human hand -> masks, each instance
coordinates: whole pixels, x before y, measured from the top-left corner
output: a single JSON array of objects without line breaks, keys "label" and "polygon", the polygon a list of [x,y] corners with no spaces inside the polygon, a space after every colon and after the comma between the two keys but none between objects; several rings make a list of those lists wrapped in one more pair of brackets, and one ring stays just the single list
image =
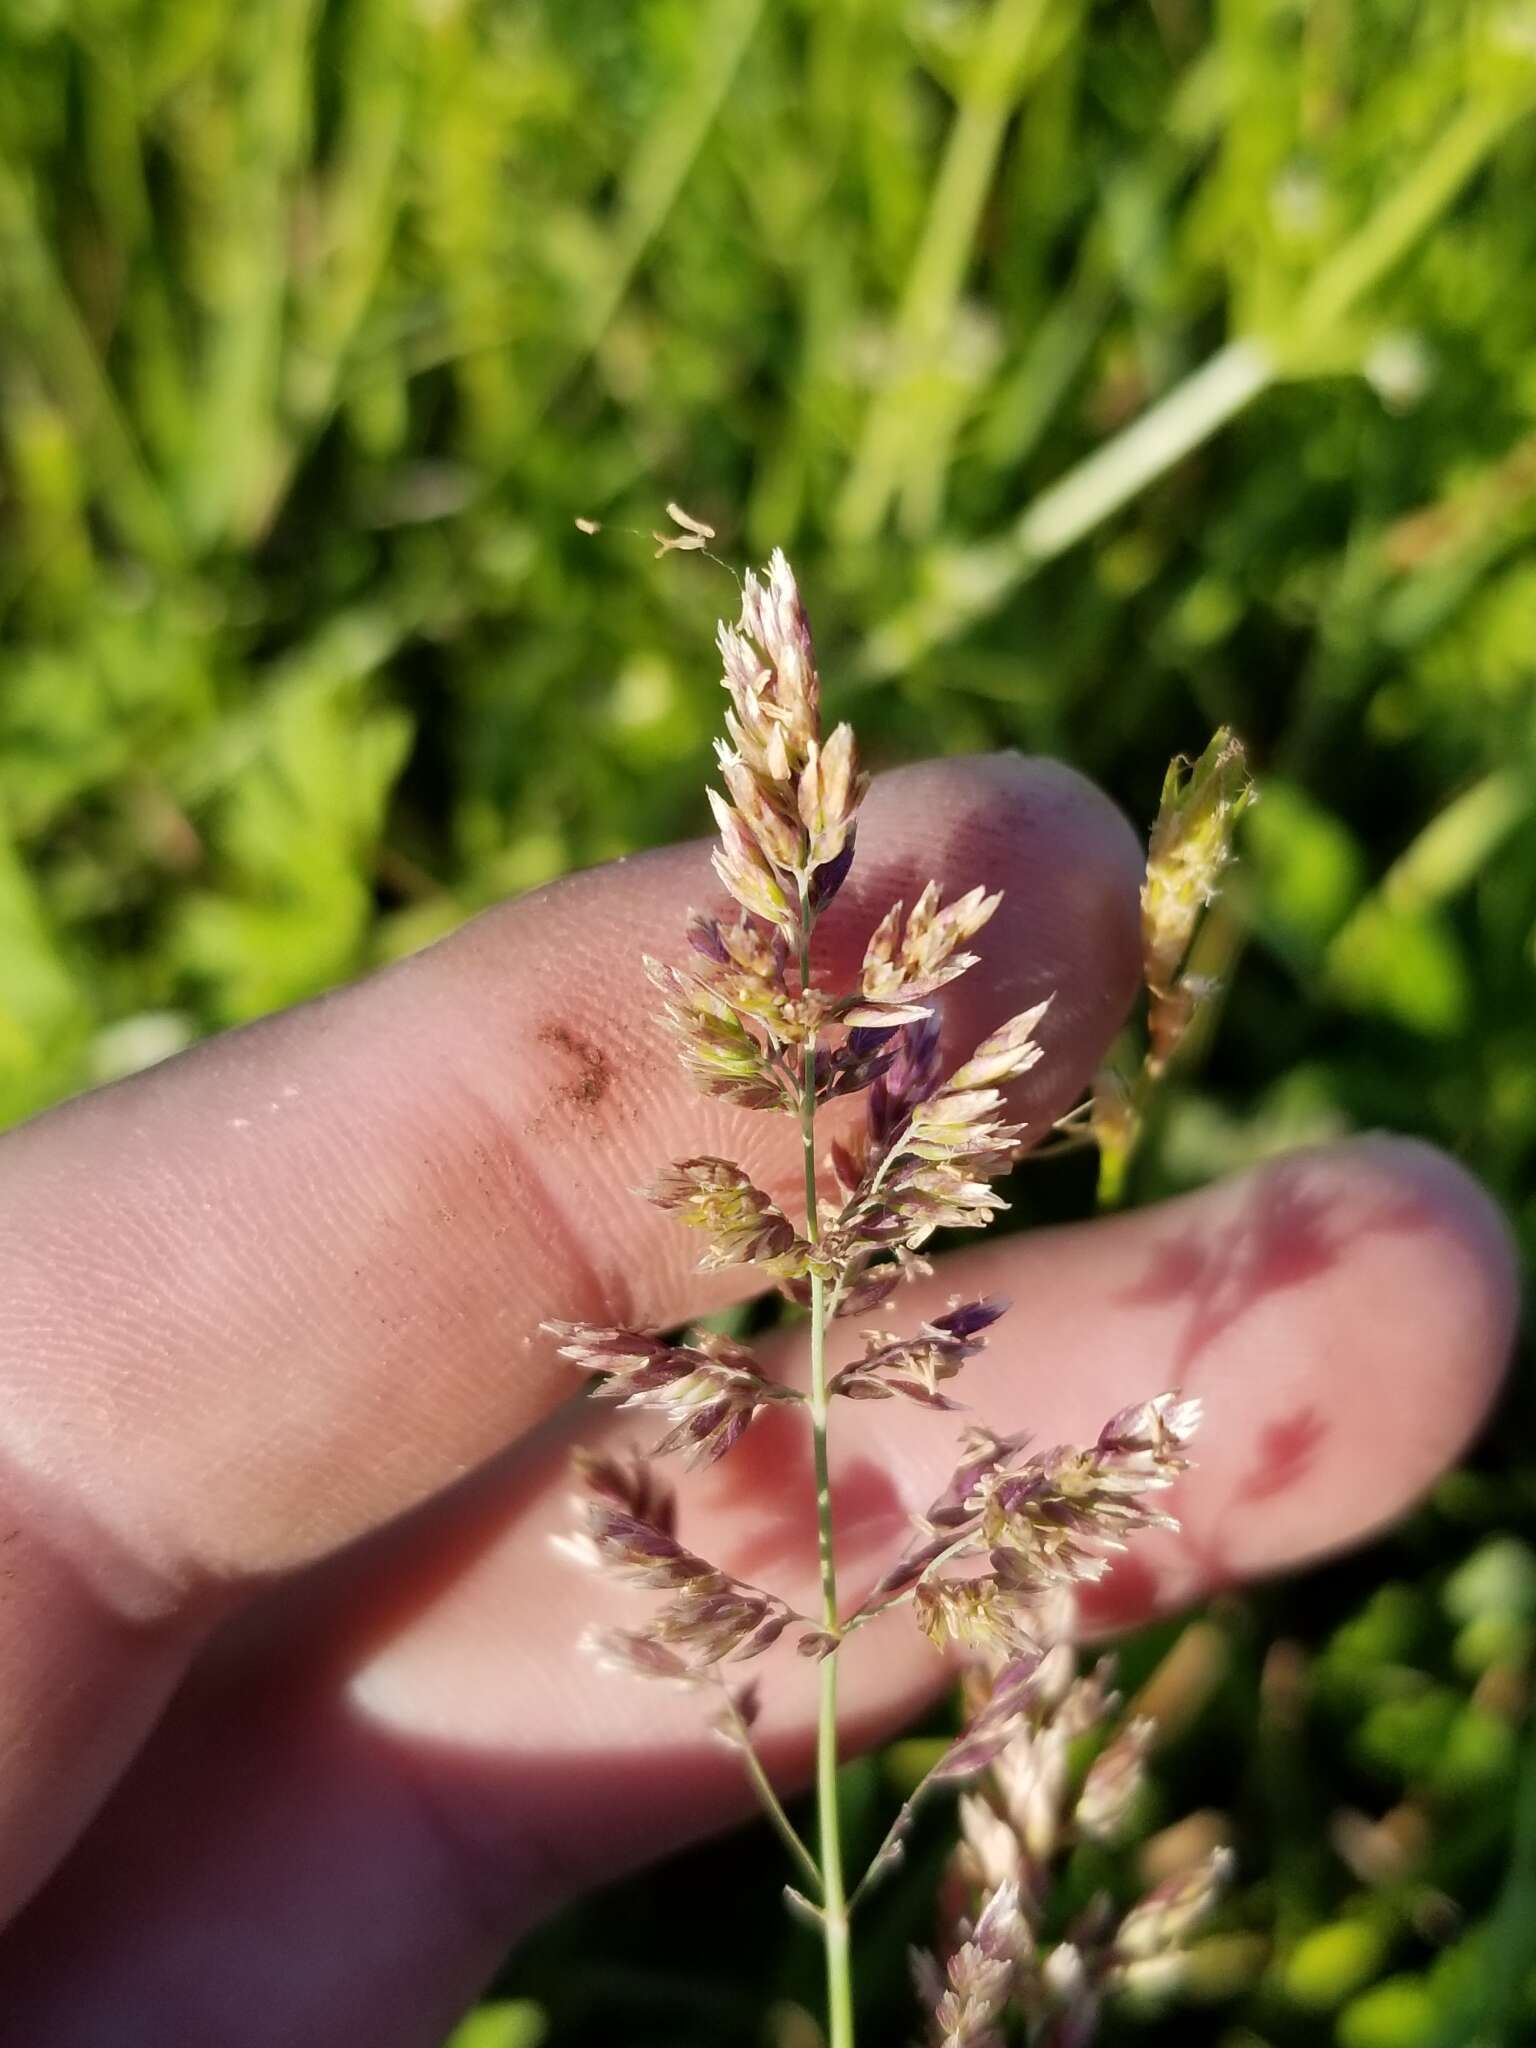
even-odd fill
[{"label": "human hand", "polygon": [[[796,1185],[792,1134],[688,1092],[657,1024],[638,955],[675,953],[686,905],[716,894],[699,844],[570,878],[349,991],[235,1034],[43,1118],[0,1141],[0,1458],[0,1920],[0,2038],[72,2048],[206,2041],[222,2048],[431,2048],[522,1928],[564,1898],[748,1810],[738,1764],[698,1729],[697,1702],[594,1673],[574,1645],[587,1622],[634,1619],[623,1593],[552,1558],[571,1441],[629,1435],[628,1418],[576,1404],[543,1318],[670,1324],[724,1304],[743,1277],[692,1272],[688,1234],[628,1192],[664,1158],[709,1151],[740,1159],[771,1192]],[[1208,1404],[1176,1538],[1145,1540],[1108,1587],[1116,1621],[1327,1552],[1389,1519],[1455,1455],[1488,1407],[1510,1341],[1516,1279],[1500,1221],[1461,1170],[1420,1146],[1373,1138],[1295,1157],[1159,1210],[998,1243],[947,1258],[911,1306],[997,1291],[1014,1302],[966,1393],[995,1425],[1070,1440],[1128,1402],[1180,1384]],[[1047,764],[985,758],[888,775],[868,800],[855,874],[825,922],[829,956],[932,873],[952,891],[982,880],[1007,889],[978,973],[948,999],[949,1051],[1054,990],[1019,1108],[1043,1126],[1077,1096],[1121,1022],[1136,986],[1138,849],[1122,819],[1078,777]],[[815,1583],[799,1437],[769,1414],[727,1464],[683,1482],[684,1533],[728,1567],[789,1594]],[[838,1445],[839,1546],[854,1599],[946,1475],[946,1432],[895,1402],[854,1410]],[[945,1682],[935,1654],[901,1620],[861,1632],[845,1652],[846,1725],[874,1741]],[[814,1715],[814,1673],[789,1656],[768,1688],[760,1748],[788,1784],[804,1775]]]}]

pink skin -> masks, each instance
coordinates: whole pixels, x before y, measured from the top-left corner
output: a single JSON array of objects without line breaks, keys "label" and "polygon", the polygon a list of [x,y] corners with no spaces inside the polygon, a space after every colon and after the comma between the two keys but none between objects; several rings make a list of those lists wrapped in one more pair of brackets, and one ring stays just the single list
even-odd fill
[{"label": "pink skin", "polygon": [[[690,1095],[659,1036],[638,953],[678,958],[685,907],[718,900],[701,846],[686,846],[569,879],[382,976],[48,1115],[0,1143],[0,1463],[0,1909],[21,1914],[0,1950],[0,2008],[18,2041],[404,2047],[436,2043],[512,1937],[566,1895],[740,1815],[748,1804],[734,1763],[700,1737],[697,1702],[590,1671],[572,1646],[587,1621],[637,1619],[647,1596],[620,1594],[551,1557],[570,1441],[635,1437],[634,1418],[557,1409],[572,1381],[537,1328],[544,1316],[671,1322],[742,1290],[692,1273],[693,1240],[628,1192],[669,1157],[718,1151],[788,1195],[797,1169],[789,1130]],[[1418,1146],[1372,1139],[1279,1163],[1162,1210],[965,1251],[901,1312],[935,1308],[954,1290],[1006,1292],[1016,1303],[963,1391],[996,1426],[1081,1438],[1127,1401],[1179,1383],[1207,1397],[1198,1469],[1179,1490],[1184,1535],[1146,1543],[1111,1583],[1100,1619],[1119,1621],[1341,1547],[1396,1515],[1468,1441],[1495,1392],[1515,1317],[1514,1261],[1495,1213],[1458,1167]],[[895,895],[984,881],[1008,892],[983,941],[987,967],[951,992],[949,1051],[1053,989],[1042,1061],[1018,1106],[1040,1124],[1076,1097],[1135,991],[1137,846],[1121,818],[1079,778],[1047,764],[988,758],[884,777],[869,802],[856,872],[828,924],[830,974]],[[793,1597],[810,1580],[808,1469],[793,1419],[770,1416],[725,1465],[684,1484],[684,1533],[704,1551]],[[836,1486],[852,1595],[870,1581],[948,1468],[952,1429],[894,1402],[845,1411]],[[850,1742],[894,1728],[945,1680],[941,1663],[897,1615],[847,1651]],[[766,1668],[765,1748],[786,1784],[803,1778],[812,1712],[809,1671],[789,1655]]]}]

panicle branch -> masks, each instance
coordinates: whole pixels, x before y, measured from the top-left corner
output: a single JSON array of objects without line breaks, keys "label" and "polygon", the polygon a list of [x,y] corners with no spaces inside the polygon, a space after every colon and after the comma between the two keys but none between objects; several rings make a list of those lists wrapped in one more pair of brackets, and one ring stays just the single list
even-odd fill
[{"label": "panicle branch", "polygon": [[[1140,1794],[1154,1724],[1122,1716],[1109,1659],[1081,1672],[1068,1639],[1073,1624],[1064,1613],[1056,1618],[1062,1637],[1044,1657],[1005,1665],[989,1683],[973,1677],[976,1712],[950,1757],[974,1743],[987,1775],[982,1789],[963,1792],[958,1803],[959,1837],[945,1888],[950,1915],[942,1963],[930,1955],[915,1959],[915,1975],[930,2018],[930,2040],[944,2047],[975,2040],[1001,2041],[1000,2016],[1016,2008],[1032,2042],[1088,2043],[1107,1995],[1123,1989],[1166,1994],[1180,1982],[1189,1941],[1215,1906],[1230,1874],[1231,1856],[1223,1849],[1151,1891],[1122,1917],[1108,1896],[1100,1894],[1074,1915],[1059,1938],[1050,1938],[1057,1871],[1080,1842],[1112,1839],[1125,1829]],[[977,1973],[977,1931],[1000,1923],[1009,1929],[1007,1944],[983,1943],[983,1954],[1000,1966]],[[1086,1773],[1073,1763],[1084,1741],[1098,1745]]]},{"label": "panicle branch", "polygon": [[640,1675],[676,1680],[721,1662],[749,1659],[769,1648],[798,1616],[785,1602],[730,1575],[688,1550],[675,1535],[675,1499],[670,1490],[659,1487],[644,1460],[622,1460],[578,1454],[576,1461],[578,1530],[556,1542],[563,1553],[624,1583],[667,1592],[670,1596],[642,1631],[609,1633],[598,1640],[601,1650]]},{"label": "panicle branch", "polygon": [[584,1370],[605,1376],[595,1389],[598,1398],[615,1401],[620,1407],[656,1410],[674,1425],[651,1449],[652,1458],[678,1453],[688,1465],[710,1464],[733,1448],[760,1409],[776,1402],[800,1403],[804,1398],[798,1391],[765,1380],[748,1348],[721,1334],[698,1333],[691,1344],[670,1344],[649,1332],[547,1321],[542,1328],[560,1341],[560,1355]]},{"label": "panicle branch", "polygon": [[[1055,1592],[1103,1576],[1113,1555],[1140,1529],[1177,1526],[1144,1498],[1168,1487],[1189,1464],[1184,1449],[1200,1423],[1200,1403],[1171,1392],[1126,1409],[1110,1421],[1091,1448],[1059,1446],[1019,1461],[1025,1441],[972,1430],[962,1439],[963,1458],[945,1491],[921,1519],[914,1544],[878,1583],[854,1621],[860,1623],[910,1595],[918,1624],[933,1641],[996,1655],[1041,1641],[1041,1616]],[[986,1570],[969,1577],[947,1577],[945,1567],[985,1559]]]},{"label": "panicle branch", "polygon": [[968,1359],[985,1347],[984,1331],[1006,1311],[1006,1302],[982,1300],[965,1303],[956,1298],[944,1314],[920,1326],[914,1337],[902,1338],[875,1331],[866,1331],[864,1357],[833,1375],[828,1391],[856,1399],[887,1399],[897,1394],[927,1407],[948,1410],[960,1405],[939,1391],[940,1384],[955,1377]]},{"label": "panicle branch", "polygon": [[887,1295],[900,1277],[917,1270],[911,1258],[938,1228],[984,1228],[1007,1204],[994,1185],[1017,1161],[1026,1128],[1007,1119],[1002,1089],[1035,1066],[1043,1053],[1034,1032],[1050,1006],[1047,998],[989,1035],[948,1079],[940,1082],[937,1023],[926,1018],[901,1026],[891,1060],[870,1088],[864,1127],[833,1144],[830,1157],[833,1178],[844,1199],[827,1217],[823,1248],[839,1272],[842,1290],[862,1313]]},{"label": "panicle branch", "polygon": [[[942,992],[978,963],[971,945],[1002,901],[981,882],[945,902],[937,881],[889,909],[869,937],[851,987],[837,988],[811,953],[814,926],[850,875],[866,783],[849,725],[823,734],[820,679],[800,592],[781,552],[762,575],[744,575],[739,618],[717,633],[727,703],[717,757],[713,869],[731,905],[689,914],[685,964],[645,960],[682,1066],[697,1089],[736,1108],[777,1111],[796,1120],[803,1154],[805,1215],[797,1217],[733,1160],[702,1154],[667,1166],[645,1194],[703,1238],[703,1269],[751,1267],[812,1311],[810,1396],[770,1381],[749,1347],[728,1337],[560,1322],[544,1326],[604,1400],[656,1414],[666,1427],[650,1453],[704,1466],[725,1457],[769,1405],[800,1405],[811,1427],[822,1608],[816,1622],[688,1549],[677,1533],[676,1501],[643,1457],[578,1458],[578,1528],[562,1547],[620,1581],[665,1596],[644,1627],[601,1631],[591,1645],[604,1662],[660,1682],[720,1694],[715,1728],[739,1752],[767,1813],[821,1903],[793,1892],[826,1941],[831,2048],[852,2048],[848,1906],[900,1859],[916,1802],[934,1788],[990,1773],[989,1790],[962,1796],[955,1909],[943,1958],[915,1964],[937,2048],[1000,2048],[1011,2008],[1022,2009],[1037,2042],[1081,2048],[1109,1989],[1167,1976],[1223,1876],[1217,1865],[1150,1895],[1118,1925],[1106,1904],[1089,1909],[1053,1947],[1041,1935],[1052,1861],[1072,1842],[1113,1836],[1136,1800],[1149,1729],[1131,1720],[1106,1736],[1085,1776],[1073,1771],[1074,1743],[1105,1731],[1117,1705],[1104,1664],[1083,1675],[1065,1642],[1072,1587],[1099,1576],[1136,1531],[1174,1525],[1151,1502],[1183,1472],[1200,1405],[1171,1392],[1121,1411],[1089,1446],[1029,1450],[1027,1437],[969,1428],[955,1469],[906,1548],[850,1618],[839,1611],[828,1431],[830,1400],[905,1399],[941,1412],[960,1405],[946,1389],[985,1344],[1006,1303],[956,1298],[912,1331],[865,1328],[860,1355],[837,1366],[826,1355],[834,1320],[879,1309],[905,1280],[931,1272],[921,1250],[938,1229],[982,1229],[1007,1205],[998,1189],[1031,1135],[1006,1093],[1044,1057],[1048,996],[994,1029],[945,1075]],[[981,1653],[996,1673],[963,1733],[909,1799],[852,1900],[843,1877],[837,1818],[836,1659],[849,1632],[907,1601],[932,1641]],[[1230,858],[1233,826],[1250,794],[1240,746],[1223,732],[1197,764],[1172,768],[1152,844],[1141,908],[1151,1047],[1141,1082],[1102,1077],[1090,1115],[1106,1159],[1134,1128],[1140,1087],[1166,1063],[1203,990],[1184,970],[1196,925]],[[822,1660],[817,1756],[820,1860],[798,1838],[752,1746],[757,1689],[728,1690],[720,1667],[767,1651],[793,1625],[802,1654]],[[712,531],[674,506],[665,549],[703,550]],[[816,1113],[831,1106],[837,1134],[825,1142]]]}]

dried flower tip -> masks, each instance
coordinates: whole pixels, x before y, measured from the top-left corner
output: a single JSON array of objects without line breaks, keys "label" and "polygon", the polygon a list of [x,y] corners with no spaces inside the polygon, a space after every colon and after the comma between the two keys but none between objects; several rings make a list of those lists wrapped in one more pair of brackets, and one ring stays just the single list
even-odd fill
[{"label": "dried flower tip", "polygon": [[804,1271],[809,1251],[779,1209],[741,1168],[723,1160],[707,1156],[678,1162],[664,1173],[645,1194],[657,1206],[676,1213],[684,1224],[705,1233],[711,1241],[699,1264],[707,1271],[750,1262],[786,1276]]},{"label": "dried flower tip", "polygon": [[1243,746],[1227,728],[1220,729],[1194,766],[1181,756],[1170,765],[1163,789],[1159,813],[1151,835],[1148,864],[1142,892],[1142,927],[1145,979],[1153,994],[1168,994],[1190,945],[1202,909],[1213,900],[1232,857],[1233,827],[1254,794]]},{"label": "dried flower tip", "polygon": [[668,516],[677,525],[689,533],[705,540],[713,540],[716,536],[715,529],[695,518],[674,501],[669,501],[665,508]]},{"label": "dried flower tip", "polygon": [[703,551],[708,541],[715,539],[714,529],[695,519],[675,503],[669,502],[666,507],[667,514],[682,531],[674,534],[654,532],[651,537],[657,544],[654,560],[674,551]]},{"label": "dried flower tip", "polygon": [[575,518],[574,523],[578,530],[589,536],[596,535],[602,531],[602,524],[597,520],[581,516]]}]

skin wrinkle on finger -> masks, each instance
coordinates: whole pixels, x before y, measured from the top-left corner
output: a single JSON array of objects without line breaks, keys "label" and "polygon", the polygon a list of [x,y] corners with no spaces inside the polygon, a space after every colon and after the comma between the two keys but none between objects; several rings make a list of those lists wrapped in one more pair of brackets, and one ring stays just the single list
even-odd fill
[{"label": "skin wrinkle on finger", "polygon": [[[369,1165],[370,1129],[359,1121],[348,1134],[322,1128],[285,1147],[279,1200],[286,1208],[325,1189],[325,1215],[313,1225],[334,1267],[331,1287],[300,1298],[278,1241],[301,1220],[252,1212],[237,1173],[204,1182],[203,1203],[218,1216],[200,1238],[189,1234],[187,1208],[162,1186],[179,1166],[156,1159],[128,1160],[129,1184],[147,1213],[163,1216],[163,1239],[153,1259],[135,1250],[140,1280],[96,1256],[79,1225],[33,1245],[80,1296],[112,1299],[112,1313],[87,1325],[51,1273],[46,1298],[28,1315],[28,1269],[20,1266],[9,1325],[16,1357],[6,1426],[26,1431],[17,1448],[39,1482],[89,1506],[120,1540],[176,1584],[191,1574],[193,1556],[205,1578],[267,1568],[266,1556],[220,1555],[220,1539],[250,1541],[234,1519],[240,1495],[276,1454],[312,1483],[282,1488],[280,1541],[301,1556],[366,1514],[378,1466],[357,1473],[334,1455],[358,1408],[375,1405],[367,1377],[332,1388],[331,1362],[361,1340],[381,1358],[407,1362],[421,1342],[440,1341],[432,1368],[445,1401],[453,1400],[454,1320],[465,1312],[454,1283],[433,1282],[430,1264],[412,1243],[418,1213],[458,1193],[430,1162],[437,1117],[417,1140],[397,1123],[401,1158]],[[531,1184],[490,1153],[469,1123],[469,1171],[485,1175],[481,1201],[532,1212]],[[402,1403],[390,1431],[374,1426],[370,1448],[384,1463],[411,1454],[414,1416]],[[154,1532],[155,1517],[192,1514],[209,1523],[199,1546]],[[359,1260],[393,1266],[396,1300],[379,1301]],[[217,1377],[217,1428],[194,1406],[184,1412],[181,1376],[191,1401]],[[162,1456],[167,1498],[140,1497],[147,1463]],[[195,1287],[179,1287],[177,1251],[197,1272]],[[447,1112],[469,1122],[458,1102]]]},{"label": "skin wrinkle on finger", "polygon": [[[112,1608],[112,1578],[130,1560],[144,1581],[133,1598],[182,1615],[184,1656],[219,1609],[409,1509],[486,1460],[566,1394],[570,1379],[536,1326],[550,1314],[596,1318],[627,1309],[667,1322],[740,1295],[740,1275],[701,1284],[672,1224],[629,1192],[668,1155],[741,1149],[772,1180],[793,1156],[794,1137],[693,1095],[676,1068],[636,958],[643,947],[677,956],[688,904],[715,900],[705,846],[695,844],[569,878],[354,988],[233,1034],[34,1121],[0,1143],[0,1453],[28,1471],[34,1510]],[[1044,978],[1058,991],[1048,1086],[1064,1108],[1105,1049],[1136,988],[1138,846],[1119,812],[1070,769],[991,757],[897,771],[871,797],[859,879],[849,883],[844,946],[889,888],[934,871],[952,889],[986,871],[1009,885],[982,977],[948,1015],[957,1054],[1006,1012],[1019,985]],[[0,1773],[0,1829],[16,1845],[0,1909],[38,1879],[143,1736],[143,1715],[117,1719],[67,1815],[27,1772]],[[39,1645],[8,1630],[0,1604],[0,1759],[21,1735],[13,1725]],[[138,1698],[128,1654],[122,1691]]]},{"label": "skin wrinkle on finger", "polygon": [[[431,2048],[420,2000],[466,2003],[494,1963],[498,1942],[558,1903],[551,1887],[600,1880],[749,1810],[737,1768],[702,1732],[697,1701],[591,1671],[572,1654],[581,1621],[630,1619],[648,1598],[551,1564],[546,1539],[566,1518],[554,1425],[545,1442],[318,1574],[283,1649],[280,1620],[189,1691],[74,1862],[0,1950],[0,2001],[51,2048],[85,2048],[105,2014],[148,2014],[140,2039],[219,2037],[222,2048],[269,2048],[272,2008],[212,2025],[227,1943],[237,1969],[289,1987],[293,2044],[367,2038],[377,2048]],[[1195,1363],[1212,1404],[1212,1440],[1181,1501],[1193,1538],[1187,1564],[1130,1582],[1143,1601],[1322,1554],[1399,1510],[1461,1446],[1491,1400],[1512,1330],[1517,1288],[1509,1245],[1487,1201],[1452,1164],[1410,1143],[1369,1141],[1289,1159],[1160,1209],[962,1253],[930,1289],[999,1287],[1015,1296],[976,1405],[1004,1428],[1034,1421],[1043,1438],[1070,1437],[1188,1363],[1192,1306],[1219,1297],[1225,1308]],[[787,1533],[800,1522],[784,1441],[757,1429],[724,1466],[689,1483],[683,1534],[738,1555],[754,1524]],[[852,1640],[848,1680],[855,1741],[889,1731],[941,1682],[943,1666],[900,1615]],[[850,1409],[852,1455],[896,1476],[893,1520],[943,1480],[945,1431],[891,1403]],[[788,1783],[802,1777],[811,1734],[807,1668],[788,1654],[766,1676],[764,1746]],[[1288,1488],[1245,1487],[1270,1424],[1302,1405],[1330,1422],[1326,1445],[1290,1464]],[[168,1993],[155,1957],[197,1940]],[[428,1981],[400,2002],[401,1948]],[[593,1426],[623,1434],[634,1419],[587,1411]],[[1301,1236],[1264,1240],[1271,1212]],[[739,1500],[726,1480],[739,1459],[747,1483]],[[1206,1249],[1175,1269],[1169,1247]],[[461,1864],[451,1879],[441,1869],[445,1842]]]}]

